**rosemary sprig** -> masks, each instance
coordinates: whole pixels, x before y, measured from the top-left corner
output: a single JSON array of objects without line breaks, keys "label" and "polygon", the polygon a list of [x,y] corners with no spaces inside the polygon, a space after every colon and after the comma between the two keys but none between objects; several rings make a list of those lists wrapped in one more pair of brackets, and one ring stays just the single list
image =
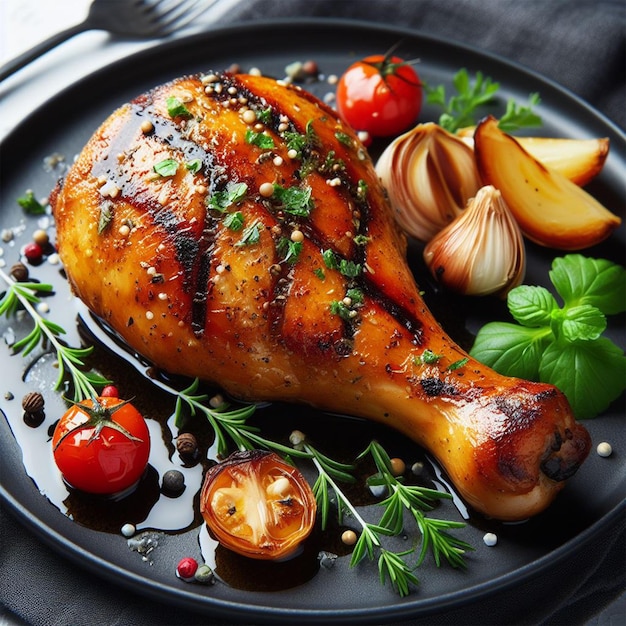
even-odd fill
[{"label": "rosemary sprig", "polygon": [[466,568],[464,556],[467,551],[472,551],[473,547],[466,542],[451,535],[450,530],[464,527],[465,523],[428,517],[424,513],[433,509],[433,503],[438,500],[451,498],[450,494],[419,486],[404,484],[401,479],[393,475],[389,456],[378,441],[372,441],[360,456],[371,455],[378,471],[372,481],[386,486],[389,496],[379,504],[385,508],[379,524],[396,536],[402,532],[404,524],[404,510],[410,511],[422,536],[422,543],[417,565],[421,565],[428,552],[432,552],[436,564],[439,568],[443,558],[454,568]]},{"label": "rosemary sprig", "polygon": [[387,578],[399,595],[403,597],[409,594],[411,584],[415,585],[420,584],[413,570],[406,562],[403,557],[411,553],[412,549],[397,553],[382,547],[381,537],[396,534],[384,525],[368,523],[362,516],[337,484],[336,479],[342,480],[345,468],[336,474],[333,466],[329,466],[320,459],[320,453],[309,444],[304,444],[304,450],[309,453],[318,472],[318,477],[314,483],[313,490],[322,516],[322,529],[327,526],[329,511],[329,492],[331,488],[337,497],[337,513],[341,524],[344,512],[349,512],[353,518],[361,526],[361,532],[352,552],[350,567],[355,567],[367,556],[370,560],[374,560],[376,550],[378,550],[378,567],[381,584],[385,584]]},{"label": "rosemary sprig", "polygon": [[66,332],[61,326],[45,318],[34,307],[41,302],[38,292],[52,292],[52,285],[43,283],[17,282],[0,269],[0,275],[8,287],[0,301],[0,316],[10,317],[16,313],[20,306],[24,308],[34,323],[32,330],[24,337],[12,345],[13,353],[22,353],[25,357],[39,345],[48,342],[56,354],[58,362],[58,375],[54,387],[56,391],[62,386],[67,373],[70,377],[73,389],[73,399],[77,401],[97,395],[94,386],[106,385],[109,381],[93,371],[84,371],[84,360],[93,352],[93,347],[81,348],[73,348],[62,343],[59,337]]}]

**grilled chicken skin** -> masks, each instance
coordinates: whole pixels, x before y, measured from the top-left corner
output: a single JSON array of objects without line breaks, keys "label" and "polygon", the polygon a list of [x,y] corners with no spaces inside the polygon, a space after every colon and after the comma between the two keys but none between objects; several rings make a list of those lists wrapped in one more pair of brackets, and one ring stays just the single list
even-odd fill
[{"label": "grilled chicken skin", "polygon": [[237,398],[260,401],[291,401],[374,420],[399,430],[435,455],[468,505],[488,516],[506,520],[524,519],[544,509],[587,456],[591,444],[587,431],[575,421],[565,397],[553,386],[504,377],[472,359],[447,336],[425,305],[406,262],[406,241],[397,226],[371,161],[351,129],[343,125],[332,110],[307,92],[262,76],[209,74],[181,78],[152,90],[115,111],[95,133],[51,198],[57,229],[58,249],[74,293],[96,314],[120,334],[128,344],[162,370],[214,382]]}]

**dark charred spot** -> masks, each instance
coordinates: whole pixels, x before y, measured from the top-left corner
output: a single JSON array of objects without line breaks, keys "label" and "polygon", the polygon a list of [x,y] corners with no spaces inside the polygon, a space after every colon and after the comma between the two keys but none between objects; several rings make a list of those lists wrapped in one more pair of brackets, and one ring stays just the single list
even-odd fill
[{"label": "dark charred spot", "polygon": [[427,396],[433,397],[445,395],[456,395],[457,391],[455,386],[445,382],[438,378],[425,378],[419,382]]}]

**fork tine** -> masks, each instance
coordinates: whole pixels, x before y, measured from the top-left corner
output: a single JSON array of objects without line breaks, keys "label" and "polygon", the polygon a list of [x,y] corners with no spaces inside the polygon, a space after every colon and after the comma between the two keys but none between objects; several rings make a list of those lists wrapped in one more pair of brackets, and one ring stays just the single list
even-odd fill
[{"label": "fork tine", "polygon": [[173,31],[178,30],[189,24],[207,10],[217,0],[158,0],[152,7],[156,12],[154,19],[159,25],[163,34],[171,34]]}]

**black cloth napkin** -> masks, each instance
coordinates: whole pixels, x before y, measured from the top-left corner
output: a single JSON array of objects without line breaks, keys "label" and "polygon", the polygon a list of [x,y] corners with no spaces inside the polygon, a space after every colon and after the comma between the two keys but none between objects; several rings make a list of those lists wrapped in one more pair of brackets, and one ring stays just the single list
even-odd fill
[{"label": "black cloth napkin", "polygon": [[[244,0],[221,20],[225,24],[261,19],[310,16],[349,18],[398,25],[495,53],[523,65],[564,86],[594,106],[622,129],[626,127],[625,26],[626,3],[620,0]],[[2,508],[0,520],[0,621],[47,626],[117,625],[144,626],[224,624],[136,594],[89,574],[60,554],[53,552]],[[625,519],[621,519],[600,540],[590,543],[570,567],[571,576],[529,582],[510,596],[497,597],[422,620],[413,620],[410,624],[501,625],[542,624],[584,625],[625,589]]]}]

